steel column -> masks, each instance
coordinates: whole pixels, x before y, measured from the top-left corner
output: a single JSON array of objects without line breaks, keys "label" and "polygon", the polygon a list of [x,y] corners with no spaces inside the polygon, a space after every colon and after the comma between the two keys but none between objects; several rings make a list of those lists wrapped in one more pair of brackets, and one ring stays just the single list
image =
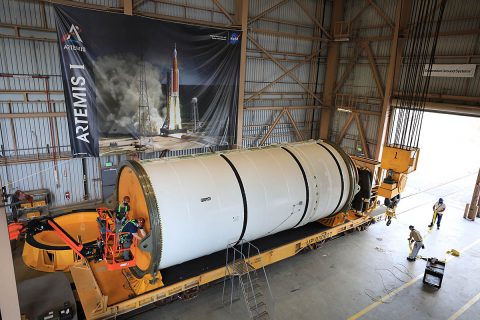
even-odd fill
[{"label": "steel column", "polygon": [[242,35],[240,59],[240,63],[239,86],[237,120],[236,147],[241,148],[243,144],[243,125],[244,103],[245,85],[246,63],[246,55],[247,41],[248,14],[248,10],[249,0],[235,0],[235,23],[241,26]]},{"label": "steel column", "polygon": [[2,296],[0,300],[0,312],[2,319],[20,319],[20,310],[13,261],[8,229],[6,213],[5,207],[0,207],[0,251],[3,255],[2,262],[2,271],[0,280],[2,284]]},{"label": "steel column", "polygon": [[[326,140],[328,139],[329,130],[333,112],[334,104],[334,92],[337,75],[339,51],[340,44],[334,41],[328,42],[328,49],[326,71],[324,90],[324,94],[323,98],[326,109],[323,109],[321,114],[320,133],[320,138]],[[334,31],[335,23],[343,21],[345,0],[337,0],[332,2],[333,4],[330,31]]]},{"label": "steel column", "polygon": [[124,12],[125,15],[130,15],[130,17],[133,13],[133,0],[123,0],[123,4]]}]

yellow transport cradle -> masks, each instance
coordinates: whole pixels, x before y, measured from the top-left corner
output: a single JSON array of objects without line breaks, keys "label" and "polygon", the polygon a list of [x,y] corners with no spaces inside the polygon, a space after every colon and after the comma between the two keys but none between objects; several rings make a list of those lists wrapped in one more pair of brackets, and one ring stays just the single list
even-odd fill
[{"label": "yellow transport cradle", "polygon": [[[161,278],[160,272],[154,282],[149,274],[141,279],[135,278],[127,269],[121,270],[108,271],[104,261],[97,263],[89,262],[83,259],[74,263],[70,269],[83,310],[87,319],[105,319],[129,312],[155,302],[160,302],[179,294],[185,293],[204,285],[215,281],[224,278],[226,271],[224,266],[164,287]],[[263,252],[258,255],[250,257],[246,262],[256,269],[269,265],[293,256],[306,249],[313,249],[326,240],[350,230],[363,230],[370,224],[382,219],[384,215],[380,214],[375,216],[368,214],[359,215],[353,212],[340,213],[343,220],[341,224]]]},{"label": "yellow transport cradle", "polygon": [[[69,267],[79,258],[70,247],[69,248],[54,230],[46,230],[38,233],[27,235],[22,255],[23,260],[26,265],[33,269],[44,272],[69,271]],[[85,243],[90,243],[95,242],[99,233],[99,229],[96,220],[98,213],[94,210],[84,210],[61,215],[54,218],[55,222],[58,224],[75,239],[80,240]]]}]

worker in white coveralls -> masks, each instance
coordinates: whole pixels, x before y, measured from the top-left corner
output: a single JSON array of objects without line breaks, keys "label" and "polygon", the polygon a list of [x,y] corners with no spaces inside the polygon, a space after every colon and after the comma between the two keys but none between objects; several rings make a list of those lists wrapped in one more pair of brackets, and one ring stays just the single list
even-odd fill
[{"label": "worker in white coveralls", "polygon": [[433,205],[433,209],[434,213],[431,224],[429,225],[430,229],[434,224],[436,219],[437,223],[437,231],[440,227],[441,222],[443,215],[443,214],[446,208],[446,206],[442,198],[438,198],[440,199]]},{"label": "worker in white coveralls", "polygon": [[407,260],[411,261],[415,261],[420,248],[423,248],[423,239],[419,231],[415,229],[413,225],[409,226],[410,231],[410,235],[408,239],[410,241],[414,243],[412,250],[412,251],[409,257],[407,257]]}]

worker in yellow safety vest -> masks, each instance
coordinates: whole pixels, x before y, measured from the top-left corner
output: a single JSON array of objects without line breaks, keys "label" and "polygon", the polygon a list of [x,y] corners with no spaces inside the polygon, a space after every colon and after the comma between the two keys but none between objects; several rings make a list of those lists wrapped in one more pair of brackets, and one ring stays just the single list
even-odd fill
[{"label": "worker in yellow safety vest", "polygon": [[128,217],[127,218],[128,213],[130,210],[130,197],[128,196],[124,196],[123,201],[122,203],[119,203],[118,207],[115,213],[116,221],[116,228],[117,237],[119,232],[119,231],[125,223],[126,222]]},{"label": "worker in yellow safety vest", "polygon": [[[120,242],[124,249],[130,249],[134,237],[139,241],[146,236],[144,229],[145,220],[142,217],[137,219],[129,220],[122,226],[121,230],[122,234],[120,238]],[[131,255],[130,250],[126,250],[122,252],[124,261],[131,260]]]},{"label": "worker in yellow safety vest", "polygon": [[442,198],[438,198],[440,199],[433,205],[433,210],[434,212],[432,220],[430,226],[429,224],[429,228],[432,228],[435,223],[435,219],[437,223],[437,231],[440,227],[441,221],[445,210],[446,208],[446,206],[443,199]]}]

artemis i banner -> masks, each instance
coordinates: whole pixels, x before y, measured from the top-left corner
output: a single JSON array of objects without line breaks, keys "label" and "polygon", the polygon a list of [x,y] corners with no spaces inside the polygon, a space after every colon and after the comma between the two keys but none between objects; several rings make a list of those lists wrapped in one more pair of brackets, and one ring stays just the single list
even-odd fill
[{"label": "artemis i banner", "polygon": [[56,5],[55,14],[61,61],[67,113],[73,157],[81,157],[138,151],[153,151],[197,148],[206,146],[231,145],[235,143],[237,113],[241,31],[227,30],[174,23],[139,17]]}]

